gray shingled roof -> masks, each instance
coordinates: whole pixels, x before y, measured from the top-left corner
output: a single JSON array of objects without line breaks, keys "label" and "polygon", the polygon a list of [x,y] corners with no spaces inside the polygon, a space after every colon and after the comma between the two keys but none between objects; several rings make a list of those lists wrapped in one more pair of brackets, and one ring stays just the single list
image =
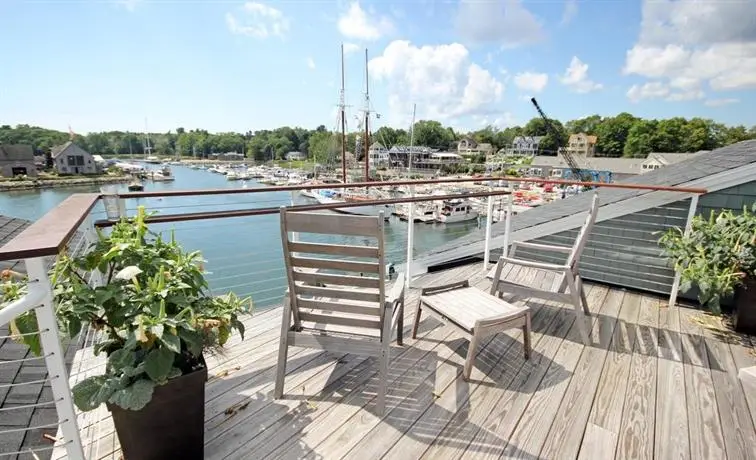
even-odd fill
[{"label": "gray shingled roof", "polygon": [[56,146],[51,149],[51,154],[53,158],[56,158],[72,145],[73,145],[73,141],[69,141],[61,145],[57,146]]},{"label": "gray shingled roof", "polygon": [[[756,163],[756,140],[750,140],[724,147],[666,167],[618,181],[618,183],[626,183],[659,186],[681,186],[698,179],[725,171]],[[512,232],[539,225],[558,219],[583,212],[589,208],[592,194],[579,194],[563,200],[558,200],[529,210],[512,218]],[[480,229],[431,251],[421,254],[416,260],[421,264],[427,259],[455,248],[481,242],[484,238],[484,230]],[[608,188],[601,190],[601,206],[653,192],[643,190],[613,189]],[[492,236],[504,235],[504,224],[500,222],[492,226]]]},{"label": "gray shingled roof", "polygon": [[13,161],[34,161],[34,152],[31,145],[17,144],[8,144],[4,145],[0,145],[0,160]]}]

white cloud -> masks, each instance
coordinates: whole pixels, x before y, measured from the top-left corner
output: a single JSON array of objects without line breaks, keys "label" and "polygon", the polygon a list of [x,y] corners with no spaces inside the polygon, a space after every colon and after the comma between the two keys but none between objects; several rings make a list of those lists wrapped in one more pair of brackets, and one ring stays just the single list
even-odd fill
[{"label": "white cloud", "polygon": [[544,73],[526,72],[516,74],[514,78],[514,83],[519,89],[531,92],[532,93],[540,93],[546,86],[548,82],[548,75]]},{"label": "white cloud", "polygon": [[226,20],[227,26],[232,33],[242,35],[263,39],[272,36],[277,36],[283,38],[289,30],[290,25],[290,21],[281,11],[277,9],[258,2],[248,2],[243,5],[241,12],[237,15],[230,12],[226,14]]},{"label": "white cloud", "polygon": [[566,0],[562,16],[561,22],[560,24],[564,26],[570,24],[576,16],[578,12],[578,7],[577,0]]},{"label": "white cloud", "polygon": [[350,54],[359,50],[360,48],[357,44],[351,43],[345,43],[343,44],[344,48],[344,54],[346,55]]},{"label": "white cloud", "polygon": [[733,98],[724,98],[720,99],[709,99],[704,102],[705,105],[711,107],[719,107],[737,103],[740,102],[739,99]]},{"label": "white cloud", "polygon": [[564,75],[560,79],[561,83],[578,93],[586,93],[602,89],[603,85],[595,82],[589,79],[588,74],[589,66],[581,61],[577,56],[573,56],[569,66],[566,70]]},{"label": "white cloud", "polygon": [[312,57],[308,57],[306,60],[307,67],[312,70],[313,70],[317,67],[316,66],[315,62]]},{"label": "white cloud", "polygon": [[683,91],[677,95],[670,95],[668,100],[681,100],[700,99],[704,97],[703,88],[706,84],[713,91],[739,90],[756,87],[756,10],[756,2],[752,0],[725,2],[702,2],[694,0],[644,0],[641,28],[639,39],[627,53],[623,73],[641,76],[661,82]]},{"label": "white cloud", "polygon": [[467,40],[477,43],[499,43],[506,47],[513,47],[533,43],[541,40],[545,36],[541,21],[521,4],[521,0],[493,0],[489,1],[471,0],[461,0],[456,17],[456,25],[459,33]]},{"label": "white cloud", "polygon": [[626,94],[629,99],[633,102],[638,102],[643,99],[663,98],[669,95],[670,91],[668,86],[660,82],[651,82],[641,85],[633,85]]},{"label": "white cloud", "polygon": [[363,40],[375,40],[380,38],[393,32],[394,28],[393,24],[388,17],[370,14],[361,8],[359,2],[352,2],[347,10],[338,18],[338,29],[345,37]]},{"label": "white cloud", "polygon": [[491,113],[491,104],[501,99],[504,85],[487,70],[472,62],[466,47],[457,43],[442,45],[417,47],[404,40],[395,40],[388,45],[380,56],[369,61],[370,76],[388,83],[390,118],[403,121],[412,110],[412,104],[416,102],[419,112],[426,118],[442,120],[449,120],[468,115],[483,115]]},{"label": "white cloud", "polygon": [[[681,88],[679,81],[677,86],[657,81],[652,81],[641,85],[635,84],[627,91],[626,95],[632,102],[636,103],[644,99],[662,99],[675,102],[702,99],[706,96],[699,87],[691,87]],[[688,85],[685,81],[682,85]]]}]

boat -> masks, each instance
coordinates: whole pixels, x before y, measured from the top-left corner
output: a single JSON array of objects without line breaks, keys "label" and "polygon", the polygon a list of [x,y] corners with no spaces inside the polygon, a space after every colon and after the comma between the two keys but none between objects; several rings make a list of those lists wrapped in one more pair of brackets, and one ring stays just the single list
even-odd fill
[{"label": "boat", "polygon": [[231,170],[226,173],[226,176],[227,180],[232,181],[241,179],[240,175],[235,172],[236,171]]},{"label": "boat", "polygon": [[139,181],[135,180],[131,182],[130,182],[127,187],[128,191],[132,192],[143,191],[144,189],[144,185]]},{"label": "boat", "polygon": [[451,199],[449,200],[444,200],[441,209],[436,214],[436,221],[447,224],[477,220],[478,216],[478,212],[473,209],[472,205],[468,200],[458,199]]}]

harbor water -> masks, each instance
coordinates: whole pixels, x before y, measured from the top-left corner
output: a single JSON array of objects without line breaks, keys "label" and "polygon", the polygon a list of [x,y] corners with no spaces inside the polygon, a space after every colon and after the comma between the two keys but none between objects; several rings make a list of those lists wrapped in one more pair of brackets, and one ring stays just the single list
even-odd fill
[{"label": "harbor water", "polygon": [[[188,250],[200,250],[205,260],[211,290],[215,295],[231,291],[241,296],[251,296],[257,309],[279,304],[287,287],[280,240],[280,220],[278,215],[258,216],[203,220],[151,225],[152,230],[166,233],[173,231],[178,241]],[[165,214],[246,209],[309,203],[313,201],[294,192],[271,192],[244,194],[131,199],[126,201],[127,212],[132,215],[137,206],[144,205],[149,212]],[[88,193],[101,191],[98,186],[0,192],[0,215],[35,221],[73,193]],[[163,182],[145,181],[145,191],[211,189],[264,188],[268,186],[253,181],[229,181],[222,175],[183,166],[171,166],[175,181]],[[419,254],[467,234],[479,226],[478,221],[450,224],[415,224],[414,254]],[[406,261],[408,223],[392,216],[386,224],[386,262],[400,265]],[[99,203],[93,212],[93,219],[105,218],[104,206]],[[126,192],[127,183],[114,187],[121,192]]]}]

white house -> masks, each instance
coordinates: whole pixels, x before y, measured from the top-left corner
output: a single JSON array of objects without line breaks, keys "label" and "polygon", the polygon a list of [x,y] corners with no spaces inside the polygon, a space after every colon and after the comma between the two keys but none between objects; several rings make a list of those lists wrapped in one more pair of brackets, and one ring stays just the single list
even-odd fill
[{"label": "white house", "polygon": [[69,141],[64,144],[53,148],[51,153],[55,169],[61,174],[95,174],[101,172],[101,168],[90,153],[86,151],[71,141]]},{"label": "white house", "polygon": [[390,165],[390,161],[389,150],[379,142],[374,142],[370,147],[368,151],[369,164],[374,167],[387,167]]},{"label": "white house", "polygon": [[537,155],[540,148],[540,144],[544,137],[545,136],[516,136],[513,140],[511,147],[507,153],[511,155]]},{"label": "white house", "polygon": [[640,173],[645,173],[651,171],[692,158],[706,152],[701,150],[701,152],[689,153],[657,153],[653,152],[649,154],[645,161],[641,165],[641,169]]},{"label": "white house", "polygon": [[306,159],[306,155],[304,153],[297,151],[291,151],[286,154],[286,160],[291,161],[304,160]]}]

